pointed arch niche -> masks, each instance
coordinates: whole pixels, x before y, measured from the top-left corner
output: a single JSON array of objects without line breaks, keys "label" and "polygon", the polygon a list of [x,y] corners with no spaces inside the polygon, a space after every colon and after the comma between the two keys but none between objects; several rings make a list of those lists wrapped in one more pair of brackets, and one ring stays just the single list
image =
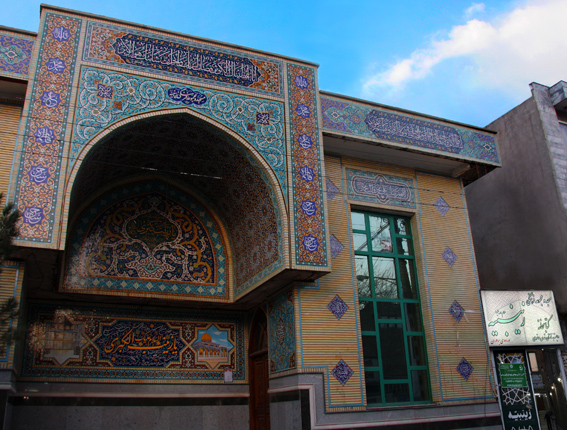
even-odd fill
[{"label": "pointed arch niche", "polygon": [[70,292],[229,302],[260,295],[259,287],[269,284],[272,288],[281,282],[271,282],[289,266],[289,237],[284,196],[276,177],[260,154],[239,135],[188,110],[178,109],[141,115],[118,123],[102,132],[87,144],[71,168],[66,188],[68,216],[62,217],[66,241],[65,268],[60,290]]}]

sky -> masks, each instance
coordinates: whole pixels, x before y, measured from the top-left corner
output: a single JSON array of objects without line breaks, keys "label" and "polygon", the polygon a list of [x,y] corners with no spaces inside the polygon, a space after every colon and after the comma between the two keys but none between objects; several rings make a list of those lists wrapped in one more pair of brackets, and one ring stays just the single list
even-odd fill
[{"label": "sky", "polygon": [[[319,89],[477,126],[483,127],[530,97],[529,83],[534,82],[549,86],[567,78],[567,39],[564,20],[567,15],[567,0],[470,1],[452,0],[361,0],[357,1],[319,0],[298,1],[218,0],[199,1],[193,0],[95,0],[43,0],[48,4],[234,44],[318,63]],[[38,32],[41,0],[0,0],[0,25]]]}]

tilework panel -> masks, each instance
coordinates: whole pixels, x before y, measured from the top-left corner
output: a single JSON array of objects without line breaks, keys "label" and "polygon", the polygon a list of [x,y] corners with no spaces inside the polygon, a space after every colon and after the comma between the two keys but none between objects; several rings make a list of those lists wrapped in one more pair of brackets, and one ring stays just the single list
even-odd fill
[{"label": "tilework panel", "polygon": [[327,307],[333,314],[336,318],[340,320],[345,313],[346,313],[348,309],[348,305],[341,299],[339,295],[335,295],[335,296],[327,306]]},{"label": "tilework panel", "polygon": [[294,318],[293,295],[292,291],[279,295],[273,302],[268,305],[269,356],[270,362],[270,373],[272,373],[295,368],[295,335]]},{"label": "tilework panel", "polygon": [[333,258],[337,257],[344,247],[342,243],[333,235],[331,235],[330,238],[330,242],[331,254]]},{"label": "tilework panel", "polygon": [[259,151],[275,172],[285,193],[287,188],[283,103],[264,100],[147,79],[130,75],[83,67],[81,75],[70,161],[74,162],[84,145],[95,135],[117,121],[130,116],[153,110],[176,107],[187,107],[220,122],[239,134],[249,142]]},{"label": "tilework panel", "polygon": [[72,292],[90,293],[121,292],[130,295],[163,295],[215,297],[228,298],[226,254],[219,230],[211,216],[192,199],[156,181],[122,188],[105,195],[83,212],[70,241],[65,280],[63,289]]},{"label": "tilework panel", "polygon": [[335,367],[332,372],[333,376],[343,385],[345,385],[354,373],[348,364],[341,359]]},{"label": "tilework panel", "polygon": [[[234,255],[241,256],[234,262],[235,295],[239,294],[283,265],[282,217],[274,189],[265,172],[254,158],[238,144],[214,127],[196,118],[183,113],[147,118],[124,126],[90,150],[75,179],[70,212],[74,213],[91,196],[110,183],[128,178],[139,181],[141,173],[140,166],[152,169],[152,175],[163,176],[166,183],[174,183],[198,193],[225,223]],[[222,180],[210,179],[221,176]]]},{"label": "tilework panel", "polygon": [[373,138],[395,144],[401,144],[427,151],[431,151],[454,157],[494,163],[500,163],[496,140],[493,134],[476,131],[427,119],[420,119],[406,114],[396,113],[383,109],[326,97],[321,97],[321,104],[324,129],[333,132],[339,132],[359,137]]},{"label": "tilework panel", "polygon": [[47,12],[45,17],[37,68],[27,117],[16,185],[16,204],[22,215],[22,221],[19,226],[20,237],[25,240],[40,242],[51,242],[55,215],[54,206],[59,180],[64,138],[66,129],[67,119],[79,37],[83,20]]},{"label": "tilework panel", "polygon": [[456,369],[459,374],[466,380],[468,380],[473,370],[473,366],[463,357]]},{"label": "tilework panel", "polygon": [[462,317],[465,313],[465,311],[459,303],[455,300],[449,309],[449,313],[454,317],[457,322],[461,322],[460,321]]},{"label": "tilework panel", "polygon": [[135,30],[104,23],[88,22],[86,40],[83,56],[84,60],[179,78],[183,77],[195,81],[207,82],[211,84],[238,88],[279,97],[283,96],[282,62],[277,60],[228,49],[223,49],[213,45],[194,42],[187,39],[174,38]]},{"label": "tilework panel", "polygon": [[434,206],[443,216],[449,211],[450,207],[446,201],[441,197],[440,196],[434,204]]},{"label": "tilework panel", "polygon": [[24,76],[27,78],[34,42],[33,38],[26,38],[19,36],[15,36],[11,34],[4,34],[0,32],[0,74],[7,74],[12,73],[17,75]]},{"label": "tilework panel", "polygon": [[442,254],[442,257],[450,267],[452,267],[456,261],[457,257],[455,253],[454,253],[448,246]]},{"label": "tilework panel", "polygon": [[293,195],[296,253],[296,264],[310,266],[328,266],[328,261],[324,214],[324,199],[322,194],[323,186],[323,173],[321,167],[316,90],[315,69],[288,63],[288,87],[292,149]]},{"label": "tilework panel", "polygon": [[326,182],[327,196],[329,200],[333,200],[340,191],[329,178],[328,180],[327,178]]},{"label": "tilework panel", "polygon": [[353,169],[347,169],[347,183],[349,199],[354,200],[404,207],[415,208],[415,185],[412,179]]},{"label": "tilework panel", "polygon": [[244,317],[237,314],[221,314],[194,312],[145,310],[131,308],[61,305],[30,303],[27,315],[27,331],[20,375],[23,380],[111,382],[122,381],[156,383],[168,382],[182,384],[199,382],[222,383],[224,379],[224,368],[231,367],[234,382],[245,382],[245,356]]}]

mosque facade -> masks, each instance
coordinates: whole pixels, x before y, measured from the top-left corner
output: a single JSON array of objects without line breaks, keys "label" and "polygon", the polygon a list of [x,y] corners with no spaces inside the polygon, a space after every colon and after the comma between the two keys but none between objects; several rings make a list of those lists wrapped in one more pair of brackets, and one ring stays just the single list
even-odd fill
[{"label": "mosque facade", "polygon": [[494,374],[483,328],[477,273],[463,187],[501,165],[494,132],[318,90],[317,65],[306,61],[42,4],[40,25],[37,34],[0,26],[0,190],[22,213],[13,261],[3,261],[0,295],[19,299],[23,315],[14,323],[25,334],[0,357],[3,428],[32,428],[35,422],[48,422],[59,428],[202,428],[283,429],[380,428],[498,428],[501,424]]}]

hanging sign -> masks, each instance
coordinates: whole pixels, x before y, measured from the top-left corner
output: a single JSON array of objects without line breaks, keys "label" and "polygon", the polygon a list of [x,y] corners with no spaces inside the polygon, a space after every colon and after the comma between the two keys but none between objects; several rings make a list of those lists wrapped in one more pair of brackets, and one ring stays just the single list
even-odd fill
[{"label": "hanging sign", "polygon": [[560,345],[564,343],[560,328],[558,316],[552,291],[490,291],[482,290],[481,294],[488,340],[490,347],[511,346],[531,346]]},{"label": "hanging sign", "polygon": [[524,364],[517,363],[519,364],[499,364],[500,370],[500,374],[501,384],[503,388],[521,388],[528,387],[526,376],[525,368]]}]

